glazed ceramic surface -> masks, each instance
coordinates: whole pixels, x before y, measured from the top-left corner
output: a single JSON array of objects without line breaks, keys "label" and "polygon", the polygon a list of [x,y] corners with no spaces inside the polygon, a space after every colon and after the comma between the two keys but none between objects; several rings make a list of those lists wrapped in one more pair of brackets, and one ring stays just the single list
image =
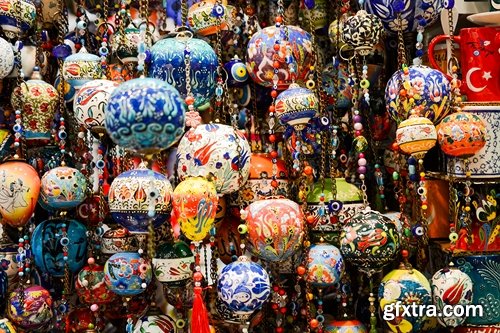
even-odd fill
[{"label": "glazed ceramic surface", "polygon": [[324,324],[324,332],[327,333],[368,333],[368,331],[364,325],[358,320],[334,320],[330,322]]},{"label": "glazed ceramic surface", "polygon": [[235,56],[235,57],[225,64],[224,67],[228,75],[227,83],[229,87],[241,87],[247,83],[249,77],[247,69],[245,63],[241,60]]},{"label": "glazed ceramic surface", "polygon": [[7,317],[17,326],[24,329],[31,330],[39,328],[48,323],[53,318],[52,305],[52,299],[50,293],[44,288],[35,285],[27,288],[24,291],[24,301],[22,306],[19,299],[19,291],[12,292],[9,297],[7,308]]},{"label": "glazed ceramic surface", "polygon": [[147,169],[143,164],[137,169],[129,170],[116,177],[111,184],[108,196],[108,201],[109,207],[113,220],[117,223],[126,228],[131,232],[147,232],[150,222],[156,229],[168,219],[170,210],[170,200],[173,189],[166,176],[155,171]]},{"label": "glazed ceramic surface", "polygon": [[[406,269],[395,269],[386,275],[382,280],[378,292],[380,308],[383,311],[386,306],[400,301],[402,305],[410,305],[414,303],[420,305],[428,305],[432,304],[431,293],[431,287],[426,277],[421,273],[415,269],[410,270]],[[420,332],[427,319],[425,316],[421,317],[405,316],[400,307],[400,316],[394,320],[386,322],[392,332]],[[396,313],[394,308],[393,313]]]},{"label": "glazed ceramic surface", "polygon": [[468,275],[472,279],[473,293],[472,304],[482,305],[483,309],[483,316],[468,317],[465,322],[468,325],[491,325],[500,323],[500,281],[498,274],[500,267],[500,255],[495,254],[489,255],[475,255],[460,257],[455,257],[453,261],[458,269]]},{"label": "glazed ceramic surface", "polygon": [[76,94],[73,105],[74,115],[79,124],[83,125],[90,130],[99,133],[105,133],[104,121],[105,119],[105,112],[109,97],[114,90],[119,86],[118,82],[106,80],[94,80],[84,84]]},{"label": "glazed ceramic surface", "polygon": [[350,106],[352,97],[352,92],[351,88],[348,83],[349,81],[349,74],[345,65],[340,64],[336,70],[332,63],[325,65],[322,75],[322,82],[323,88],[329,98],[336,100],[336,104],[337,108],[346,108]]},{"label": "glazed ceramic surface", "polygon": [[51,85],[45,82],[38,71],[34,71],[32,79],[17,87],[13,91],[11,99],[14,108],[22,110],[22,116],[24,135],[28,144],[35,145],[42,145],[46,144],[50,141],[52,125],[58,102],[58,91]]},{"label": "glazed ceramic surface", "polygon": [[[66,263],[70,272],[75,273],[85,265],[87,257],[87,228],[80,222],[73,220],[63,220],[56,219],[44,221],[35,228],[31,238],[31,247],[35,258],[35,262],[42,272],[47,273],[55,277],[64,277]],[[64,243],[67,247],[67,260],[64,260]],[[62,228],[66,228],[66,235],[64,238]]]},{"label": "glazed ceramic surface", "polygon": [[471,113],[462,112],[458,112],[445,117],[441,122],[438,128],[438,141],[442,150],[448,155],[459,157],[468,157],[473,155],[484,147],[486,143],[486,126],[480,117]]},{"label": "glazed ceramic surface", "polygon": [[7,277],[7,282],[8,282],[7,286],[10,291],[14,289],[12,287],[17,285],[17,281],[19,280],[18,271],[17,261],[18,247],[16,244],[0,244],[0,264],[1,268],[5,273]]},{"label": "glazed ceramic surface", "polygon": [[229,18],[228,8],[221,3],[216,5],[216,0],[205,0],[196,3],[189,7],[188,18],[189,26],[200,35],[203,36],[213,35],[219,31],[227,29],[227,22]]},{"label": "glazed ceramic surface", "polygon": [[[446,305],[457,306],[465,306],[472,303],[473,295],[473,283],[469,276],[455,267],[451,267],[442,269],[435,273],[431,280],[431,284],[433,295],[433,302],[437,307],[438,312],[443,313],[443,310]],[[441,325],[448,327],[456,327],[464,322],[466,318],[464,317],[453,316],[449,317],[437,318]]]},{"label": "glazed ceramic surface", "polygon": [[81,172],[76,169],[64,166],[62,166],[50,170],[44,174],[41,180],[41,188],[39,200],[44,204],[53,209],[59,209],[64,210],[73,208],[77,206],[85,200],[86,184],[86,178]]},{"label": "glazed ceramic surface", "polygon": [[188,245],[185,242],[179,241],[173,244],[169,243],[165,243],[159,246],[156,251],[156,256],[152,259],[154,273],[157,280],[170,286],[182,285],[186,283],[186,280],[192,278],[192,271],[191,266],[194,262],[194,256]]},{"label": "glazed ceramic surface", "polygon": [[376,211],[365,211],[357,214],[347,221],[341,235],[341,251],[344,258],[352,263],[361,270],[365,271],[378,270],[394,260],[396,253],[398,253],[400,244],[400,237],[397,231],[395,223],[388,218]]},{"label": "glazed ceramic surface", "polygon": [[2,4],[0,7],[0,26],[9,38],[14,38],[19,31],[25,32],[33,26],[36,16],[36,8],[32,0],[3,0]]},{"label": "glazed ceramic surface", "polygon": [[243,315],[250,314],[261,308],[264,303],[268,298],[270,294],[270,281],[267,272],[259,264],[252,262],[247,257],[241,257],[238,261],[231,263],[223,268],[219,276],[217,283],[218,296],[234,313]]},{"label": "glazed ceramic surface", "polygon": [[[266,87],[272,87],[275,79],[277,82],[278,90],[286,90],[293,80],[288,69],[288,64],[284,61],[287,46],[292,47],[292,53],[296,67],[296,81],[300,82],[305,80],[311,66],[314,62],[313,52],[310,34],[298,27],[294,26],[286,26],[288,33],[288,41],[285,42],[285,27],[277,28],[273,25],[261,30],[254,34],[250,40],[247,47],[247,67],[250,77],[257,83]],[[276,52],[274,48],[276,36],[279,36],[280,42],[280,48],[278,52],[283,59],[280,63],[277,76],[274,78],[273,56]]]},{"label": "glazed ceramic surface", "polygon": [[184,99],[187,94],[185,79],[186,75],[185,59],[184,52],[186,48],[186,42],[190,52],[190,76],[193,96],[195,100],[194,106],[203,109],[207,108],[210,100],[215,94],[216,82],[216,70],[218,63],[217,57],[210,45],[201,39],[193,38],[185,41],[181,38],[169,38],[158,41],[151,49],[151,64],[149,74],[152,77],[164,80],[178,90]]},{"label": "glazed ceramic surface", "polygon": [[[471,178],[496,178],[500,177],[500,143],[500,134],[498,130],[500,127],[500,104],[479,103],[475,104],[464,103],[463,111],[474,115],[480,117],[486,125],[487,141],[484,147],[469,159],[469,170],[471,173]],[[459,177],[465,177],[464,162],[457,158],[449,157],[447,164],[447,170],[448,174]]]},{"label": "glazed ceramic surface", "polygon": [[15,333],[17,332],[15,326],[7,319],[5,318],[0,320],[0,329],[3,330],[4,333]]},{"label": "glazed ceramic surface", "polygon": [[112,293],[106,286],[105,281],[104,267],[99,265],[84,266],[77,275],[75,280],[75,290],[81,302],[87,305],[98,304],[106,304],[111,302],[116,298],[116,294]]},{"label": "glazed ceramic surface", "polygon": [[313,26],[315,30],[320,30],[324,28],[328,25],[328,16],[327,12],[328,10],[328,4],[329,4],[327,0],[314,0],[314,8],[310,9],[310,10],[306,8],[302,9],[299,13],[299,17],[303,17],[303,22],[308,22],[311,20]]},{"label": "glazed ceramic surface", "polygon": [[14,53],[12,47],[12,45],[4,39],[0,37],[0,79],[2,79],[8,76],[13,69],[14,67]]},{"label": "glazed ceramic surface", "polygon": [[132,62],[137,62],[138,50],[138,45],[141,38],[141,34],[140,30],[131,24],[123,30],[123,35],[119,32],[112,35],[111,43],[110,45],[112,50],[117,57],[122,63],[126,64]]},{"label": "glazed ceramic surface", "polygon": [[301,246],[304,230],[304,215],[299,205],[291,200],[283,198],[268,198],[268,199],[257,201],[247,207],[246,225],[248,230],[247,239],[250,243],[252,252],[262,259],[270,261],[277,262],[284,260],[292,256]]},{"label": "glazed ceramic surface", "polygon": [[[431,120],[434,124],[438,124],[443,118],[449,114],[450,92],[450,83],[443,73],[439,71],[426,66],[409,66],[409,79],[408,83],[403,83],[406,89],[413,97],[415,106],[423,106],[425,110],[420,114]],[[400,113],[399,106],[401,102],[399,96],[400,86],[399,81],[403,81],[402,71],[398,70],[388,81],[385,92],[385,97],[388,111],[392,118],[399,122],[407,119],[413,106],[408,103],[403,103],[402,114]]]},{"label": "glazed ceramic surface", "polygon": [[150,263],[136,252],[124,252],[115,254],[108,259],[104,267],[105,282],[108,289],[120,296],[130,296],[137,295],[145,291],[143,284],[147,285],[151,282],[152,276],[152,271]]},{"label": "glazed ceramic surface", "polygon": [[[225,194],[237,191],[248,179],[250,166],[250,147],[247,140],[239,131],[237,133],[231,126],[220,124],[207,124],[198,126],[193,130],[189,130],[180,141],[177,151],[177,173],[181,180],[191,176],[201,176],[208,177],[210,173],[214,175],[217,192],[221,194]],[[239,146],[240,152],[237,151]]]},{"label": "glazed ceramic surface", "polygon": [[278,95],[275,102],[275,110],[276,118],[282,123],[280,124],[294,126],[303,125],[307,124],[312,117],[316,116],[319,108],[319,102],[315,93],[308,89],[303,88],[296,84],[291,84],[288,89]]},{"label": "glazed ceramic surface", "polygon": [[167,83],[157,79],[147,78],[139,78],[122,83],[119,87],[114,90],[109,98],[105,114],[105,124],[109,135],[116,144],[124,148],[144,153],[156,152],[170,147],[179,140],[184,132],[185,114],[185,105],[176,89]]},{"label": "glazed ceramic surface", "polygon": [[375,15],[369,14],[365,10],[360,10],[354,15],[347,18],[343,24],[342,39],[347,45],[355,49],[359,54],[368,55],[372,48],[379,42],[382,31],[382,22]]},{"label": "glazed ceramic surface", "polygon": [[0,211],[2,218],[2,222],[10,225],[14,227],[20,227],[27,223],[32,216],[36,206],[39,195],[41,183],[39,176],[35,169],[28,164],[20,161],[8,161],[0,165]]},{"label": "glazed ceramic surface", "polygon": [[237,258],[243,254],[240,246],[241,244],[241,235],[238,229],[240,223],[240,219],[229,214],[228,214],[218,226],[216,227],[217,229],[215,241],[217,247],[219,258],[226,265],[232,262],[237,260]]},{"label": "glazed ceramic surface", "polygon": [[200,241],[204,239],[213,225],[217,209],[218,197],[213,183],[201,177],[190,177],[178,184],[173,193],[172,200],[173,209],[175,217],[180,224],[181,230],[186,237],[193,241]]},{"label": "glazed ceramic surface", "polygon": [[139,250],[138,244],[136,239],[127,229],[123,228],[117,228],[115,229],[109,229],[103,234],[101,243],[102,253],[106,255],[110,255],[121,252],[131,252]]},{"label": "glazed ceramic surface", "polygon": [[171,317],[167,315],[148,315],[140,318],[135,325],[133,333],[177,333],[177,328],[175,320]]},{"label": "glazed ceramic surface", "polygon": [[412,115],[406,120],[400,123],[396,132],[396,140],[401,151],[418,159],[423,158],[428,151],[435,146],[437,139],[437,132],[435,127],[431,121],[427,118],[416,115]]},{"label": "glazed ceramic surface", "polygon": [[64,61],[62,74],[69,85],[76,90],[80,89],[82,85],[92,80],[99,79],[103,76],[100,57],[96,55],[87,52],[86,47],[82,47],[79,52],[68,56]]},{"label": "glazed ceramic surface", "polygon": [[339,282],[345,268],[342,256],[339,249],[332,245],[323,243],[313,245],[310,247],[307,262],[308,263],[307,270],[307,281],[311,283],[313,286],[322,287],[327,287]]}]

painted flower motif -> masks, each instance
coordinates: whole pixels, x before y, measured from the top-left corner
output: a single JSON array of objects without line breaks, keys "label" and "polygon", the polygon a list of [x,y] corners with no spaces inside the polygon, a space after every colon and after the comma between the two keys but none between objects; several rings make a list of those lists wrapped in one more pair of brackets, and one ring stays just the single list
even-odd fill
[{"label": "painted flower motif", "polygon": [[398,20],[394,20],[388,23],[390,29],[394,31],[402,30],[405,31],[408,27],[408,20],[403,18],[404,19]]},{"label": "painted flower motif", "polygon": [[134,272],[132,265],[131,265],[124,261],[122,261],[120,266],[118,275],[121,277],[128,278],[130,278],[133,274],[133,270]]},{"label": "painted flower motif", "polygon": [[42,92],[39,87],[33,87],[31,91],[32,94],[37,97],[41,95],[42,93]]},{"label": "painted flower motif", "polygon": [[186,112],[186,126],[189,127],[194,128],[200,124],[201,122],[201,117],[198,112],[194,111],[190,111]]},{"label": "painted flower motif", "polygon": [[421,294],[417,292],[411,291],[407,292],[405,292],[404,295],[403,300],[402,300],[404,304],[413,304],[413,303],[417,304],[421,304],[422,302],[422,298],[423,298]]},{"label": "painted flower motif", "polygon": [[461,126],[456,125],[452,127],[451,132],[451,137],[453,140],[454,141],[462,141],[464,138],[464,133],[460,127]]}]

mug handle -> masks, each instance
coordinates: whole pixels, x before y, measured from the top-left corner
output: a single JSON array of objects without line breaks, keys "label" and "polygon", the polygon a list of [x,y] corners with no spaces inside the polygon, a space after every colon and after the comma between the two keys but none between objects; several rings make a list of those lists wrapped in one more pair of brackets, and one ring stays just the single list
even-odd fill
[{"label": "mug handle", "polygon": [[[434,57],[434,54],[435,46],[440,43],[447,40],[447,39],[451,39],[449,35],[438,35],[431,40],[428,47],[428,55],[429,61],[432,67],[442,72],[441,68],[438,65]],[[460,44],[461,38],[460,36],[455,36],[452,38]],[[444,73],[446,77],[450,80],[453,78],[446,73]]]}]

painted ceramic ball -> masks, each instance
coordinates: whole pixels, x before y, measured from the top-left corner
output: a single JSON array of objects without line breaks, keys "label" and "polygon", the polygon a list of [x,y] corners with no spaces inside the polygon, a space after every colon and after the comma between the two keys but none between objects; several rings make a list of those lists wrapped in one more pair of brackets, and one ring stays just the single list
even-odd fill
[{"label": "painted ceramic ball", "polygon": [[231,263],[223,268],[220,274],[217,282],[218,296],[234,313],[241,315],[247,315],[252,313],[256,310],[260,309],[267,300],[270,294],[270,281],[267,272],[259,264],[252,262],[248,257],[241,257],[236,261]]},{"label": "painted ceramic ball", "polygon": [[[22,118],[24,134],[27,145],[46,145],[51,139],[51,133],[52,125],[58,102],[58,91],[51,85],[43,80],[38,70],[34,70],[31,79],[14,89],[11,96],[12,105],[14,109],[18,109],[22,111]],[[17,125],[14,125],[14,130],[16,130]],[[66,139],[65,135],[63,138]]]},{"label": "painted ceramic ball", "polygon": [[412,114],[409,118],[400,123],[396,132],[396,140],[400,150],[406,154],[411,155],[418,159],[423,159],[426,153],[435,146],[437,139],[437,131],[432,121],[425,117],[420,116],[416,114]]},{"label": "painted ceramic ball", "polygon": [[345,267],[340,251],[337,247],[326,243],[314,244],[309,248],[307,271],[307,281],[314,286],[321,287],[329,287],[339,282]]},{"label": "painted ceramic ball", "polygon": [[245,220],[247,228],[247,238],[251,247],[252,252],[260,258],[269,261],[277,262],[285,260],[291,257],[299,248],[302,242],[304,231],[304,215],[299,205],[291,200],[284,198],[271,198],[263,200],[257,201],[247,207]]},{"label": "painted ceramic ball", "polygon": [[324,90],[328,97],[334,101],[331,104],[343,109],[347,108],[351,105],[352,95],[352,90],[349,84],[349,74],[345,65],[339,63],[338,69],[334,68],[333,64],[327,64],[324,68],[322,74],[322,85]]},{"label": "painted ceramic ball", "polygon": [[439,143],[442,151],[447,155],[466,158],[474,155],[486,145],[486,126],[482,118],[475,114],[464,112],[456,112],[444,118],[439,125],[437,134]]},{"label": "painted ceramic ball", "polygon": [[120,225],[126,228],[131,232],[138,232],[143,233],[148,231],[148,227],[150,223],[156,228],[163,224],[169,218],[170,212],[170,200],[173,189],[166,176],[158,172],[146,168],[145,164],[141,164],[138,169],[129,170],[117,176],[111,184],[108,196],[108,201],[109,207],[113,220]]},{"label": "painted ceramic ball", "polygon": [[2,218],[2,224],[7,224],[16,227],[21,227],[26,224],[33,214],[40,193],[41,181],[36,170],[25,162],[13,160],[0,164],[0,200],[2,203],[0,206],[0,211]]},{"label": "painted ceramic ball", "polygon": [[80,301],[85,304],[89,305],[96,304],[106,304],[111,302],[116,298],[116,294],[112,293],[106,286],[105,281],[104,267],[95,264],[91,266],[86,266],[81,269],[75,280],[75,289]]},{"label": "painted ceramic ball", "polygon": [[200,241],[205,238],[212,227],[214,222],[218,204],[218,198],[214,183],[202,177],[190,177],[178,184],[173,193],[172,202],[175,221],[180,224],[180,229],[187,238],[193,241]]},{"label": "painted ceramic ball", "polygon": [[[247,61],[246,63],[249,75],[255,82],[266,87],[272,87],[275,81],[279,90],[285,90],[293,81],[301,82],[305,81],[310,70],[310,66],[314,64],[313,48],[310,34],[296,26],[284,26],[278,28],[273,25],[260,30],[255,33],[250,40],[247,47]],[[289,71],[289,65],[286,60],[287,47],[291,48],[293,59],[288,59],[295,68],[295,81]],[[278,74],[275,77],[274,70],[274,62],[273,57],[277,52],[280,58],[278,70]],[[274,50],[275,45],[280,45],[278,51]],[[276,38],[281,42],[276,44]],[[288,39],[285,37],[288,33]]]},{"label": "painted ceramic ball", "polygon": [[248,72],[245,63],[236,56],[225,64],[224,68],[228,75],[227,84],[230,87],[240,87],[247,84],[248,77]]},{"label": "painted ceramic ball", "polygon": [[5,0],[0,8],[0,26],[7,37],[14,38],[21,32],[26,32],[32,27],[35,22],[36,16],[36,7],[33,1],[29,0],[22,0],[18,1],[10,0]]},{"label": "painted ceramic ball", "polygon": [[180,141],[177,151],[177,173],[181,180],[190,177],[202,176],[206,177],[212,174],[215,178],[216,189],[219,194],[226,194],[237,191],[247,180],[249,176],[250,162],[250,147],[248,142],[244,135],[234,130],[231,126],[220,124],[206,124],[197,126],[195,130],[189,130]]},{"label": "painted ceramic ball", "polygon": [[39,200],[44,204],[53,209],[58,210],[66,210],[71,209],[79,205],[85,200],[86,184],[86,177],[79,171],[77,169],[65,166],[61,166],[50,170],[44,174],[41,180],[41,188]]},{"label": "painted ceramic ball", "polygon": [[345,226],[340,236],[341,250],[343,257],[363,271],[379,270],[393,260],[399,251],[400,239],[395,223],[391,220],[377,211],[370,210],[366,210],[357,214],[347,221]]},{"label": "painted ceramic ball", "polygon": [[94,80],[86,83],[82,86],[76,94],[73,105],[74,115],[78,123],[84,126],[95,133],[106,133],[104,122],[105,118],[105,112],[109,97],[114,90],[119,86],[118,82],[107,80]]},{"label": "painted ceramic ball", "polygon": [[136,252],[124,252],[122,253],[116,253],[107,260],[104,267],[105,281],[107,288],[111,291],[120,296],[130,296],[137,295],[145,291],[152,278],[152,271],[151,266],[147,259],[143,258]]},{"label": "painted ceramic ball", "polygon": [[152,333],[176,333],[177,331],[176,321],[172,317],[162,314],[157,315],[147,315],[139,319],[135,325],[133,333],[141,333],[145,332]]},{"label": "painted ceramic ball", "polygon": [[105,124],[109,135],[116,144],[127,149],[147,154],[169,148],[179,140],[184,132],[185,114],[186,106],[176,89],[164,81],[150,78],[140,78],[124,82],[112,92],[107,105],[105,115]]},{"label": "painted ceramic ball", "polygon": [[[378,292],[380,308],[382,312],[386,306],[400,301],[402,305],[409,305],[413,304],[424,305],[428,305],[432,304],[431,293],[431,288],[428,280],[422,273],[415,269],[407,269],[403,267],[392,271],[385,276],[382,280]],[[390,321],[386,322],[392,332],[420,332],[426,320],[426,316],[405,316],[401,307],[399,312],[400,316]],[[393,308],[393,314],[396,314],[396,310]]]},{"label": "painted ceramic ball", "polygon": [[[451,266],[451,267],[444,268],[435,273],[431,280],[433,302],[436,307],[438,312],[443,313],[444,306],[460,307],[472,304],[473,300],[473,283],[470,277],[465,273],[455,267]],[[446,317],[437,317],[440,324],[446,327],[456,327],[464,323],[466,319],[465,317],[452,316]]]},{"label": "painted ceramic ball", "polygon": [[243,254],[240,246],[241,244],[241,235],[238,229],[240,222],[239,217],[235,217],[230,214],[228,214],[221,223],[217,226],[217,230],[216,234],[215,241],[218,251],[219,258],[224,264],[228,264],[232,262],[232,261],[236,261],[239,256]]},{"label": "painted ceramic ball", "polygon": [[102,320],[96,321],[93,313],[90,309],[87,305],[86,307],[80,307],[76,308],[69,313],[66,320],[67,325],[65,333],[86,333],[97,332],[94,330],[90,330],[89,325],[93,324],[95,329],[96,327],[98,332],[104,329],[106,323]]},{"label": "painted ceramic ball", "polygon": [[78,53],[73,54],[65,58],[63,65],[62,74],[67,83],[74,89],[78,90],[86,83],[93,80],[100,79],[104,76],[103,75],[100,56],[89,53],[83,45]]},{"label": "painted ceramic ball", "polygon": [[4,319],[0,319],[0,330],[1,330],[5,333],[16,333],[17,331],[15,327],[7,318],[2,318]]},{"label": "painted ceramic ball", "polygon": [[112,51],[120,61],[120,62],[124,64],[133,63],[138,63],[138,49],[137,45],[141,39],[141,33],[140,28],[135,27],[132,23],[123,30],[123,34],[113,34],[111,40],[110,46]]},{"label": "painted ceramic ball", "polygon": [[50,322],[53,316],[52,306],[53,302],[49,291],[40,286],[35,285],[24,289],[24,302],[21,304],[19,297],[21,292],[18,289],[10,294],[7,306],[7,316],[12,323],[20,328],[28,330],[34,330],[42,327]]},{"label": "painted ceramic ball", "polygon": [[9,289],[9,291],[13,290],[12,286],[16,286],[19,279],[17,262],[18,248],[18,244],[0,244],[0,265],[3,270],[7,276],[7,286]]},{"label": "painted ceramic ball", "polygon": [[116,253],[123,252],[130,252],[137,251],[139,248],[138,243],[136,237],[132,234],[125,228],[120,227],[106,230],[103,234],[101,244],[101,252],[105,255],[112,255]]},{"label": "painted ceramic ball", "polygon": [[185,285],[187,280],[192,277],[192,271],[191,266],[194,262],[194,256],[188,244],[182,241],[178,241],[174,243],[165,243],[158,246],[155,257],[152,261],[155,276],[158,281],[169,286],[178,286]]},{"label": "painted ceramic ball", "polygon": [[324,324],[324,332],[327,333],[368,333],[368,331],[361,321],[355,319],[350,320],[333,320]]},{"label": "painted ceramic ball", "polygon": [[424,27],[429,26],[437,20],[446,2],[445,0],[404,0],[400,1],[384,0],[369,0],[364,3],[364,8],[369,12],[379,17],[383,24],[385,29],[390,32],[395,33],[401,30],[405,32],[415,31],[419,25]]},{"label": "painted ceramic ball", "polygon": [[337,46],[337,49],[341,49],[341,47],[343,51],[351,50],[353,49],[342,40],[343,23],[341,19],[340,23],[336,20],[335,20],[329,25],[328,32],[328,36],[333,46]]},{"label": "painted ceramic ball", "polygon": [[4,39],[0,37],[0,79],[2,79],[8,76],[12,71],[14,67],[14,54],[13,49],[11,44]]},{"label": "painted ceramic ball", "polygon": [[222,3],[216,4],[216,0],[205,0],[198,2],[189,7],[187,20],[188,18],[189,25],[193,30],[195,32],[202,36],[209,36],[217,33],[217,31],[227,30],[229,17],[228,9]]},{"label": "painted ceramic ball", "polygon": [[[52,219],[40,223],[35,229],[32,235],[31,242],[32,251],[34,255],[36,265],[43,273],[47,273],[55,277],[60,277],[64,276],[66,264],[70,272],[75,273],[85,265],[87,257],[87,228],[81,223],[75,220],[59,219]],[[64,247],[67,247],[67,252],[64,254]],[[65,228],[66,235],[63,234]]]},{"label": "painted ceramic ball", "polygon": [[374,46],[380,41],[381,35],[383,29],[381,20],[377,16],[370,14],[363,10],[359,10],[355,15],[347,17],[343,24],[342,35],[342,40],[351,47],[358,53],[362,55],[368,55]]},{"label": "painted ceramic ball", "polygon": [[184,40],[182,36],[177,38],[169,38],[163,39],[154,44],[151,50],[151,64],[148,76],[163,80],[177,89],[184,99],[187,95],[186,80],[185,51],[186,45],[189,47],[190,67],[191,91],[195,100],[194,106],[201,109],[205,109],[209,107],[210,100],[215,94],[218,60],[215,52],[209,44],[203,40],[194,38]]},{"label": "painted ceramic ball", "polygon": [[451,95],[451,90],[449,81],[441,71],[425,66],[417,66],[413,65],[408,67],[408,82],[402,85],[407,91],[407,96],[414,98],[414,106],[410,103],[403,103],[403,108],[400,108],[400,91],[401,89],[400,82],[404,82],[402,70],[395,72],[389,80],[386,87],[385,94],[385,98],[388,112],[394,120],[400,122],[406,119],[410,116],[410,112],[414,107],[423,106],[423,110],[422,115],[429,119],[435,124],[437,124],[452,111],[449,107]]},{"label": "painted ceramic ball", "polygon": [[315,117],[319,108],[319,102],[315,93],[308,89],[300,87],[298,84],[291,84],[288,89],[278,95],[275,102],[275,115],[282,125],[299,126],[304,126],[309,122],[311,118]]}]

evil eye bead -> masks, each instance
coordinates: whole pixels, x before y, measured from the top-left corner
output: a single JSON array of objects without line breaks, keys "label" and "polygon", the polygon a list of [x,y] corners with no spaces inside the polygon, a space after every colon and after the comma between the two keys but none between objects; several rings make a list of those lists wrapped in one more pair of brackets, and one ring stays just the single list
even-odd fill
[{"label": "evil eye bead", "polygon": [[218,18],[222,17],[223,16],[225,11],[223,6],[219,4],[217,4],[213,7],[212,14],[212,15]]},{"label": "evil eye bead", "polygon": [[238,63],[231,67],[231,73],[233,77],[234,80],[241,83],[246,81],[248,78],[248,73],[245,64],[241,63]]},{"label": "evil eye bead", "polygon": [[414,227],[413,230],[412,229],[414,235],[420,237],[424,235],[424,228],[420,225],[418,225]]}]

